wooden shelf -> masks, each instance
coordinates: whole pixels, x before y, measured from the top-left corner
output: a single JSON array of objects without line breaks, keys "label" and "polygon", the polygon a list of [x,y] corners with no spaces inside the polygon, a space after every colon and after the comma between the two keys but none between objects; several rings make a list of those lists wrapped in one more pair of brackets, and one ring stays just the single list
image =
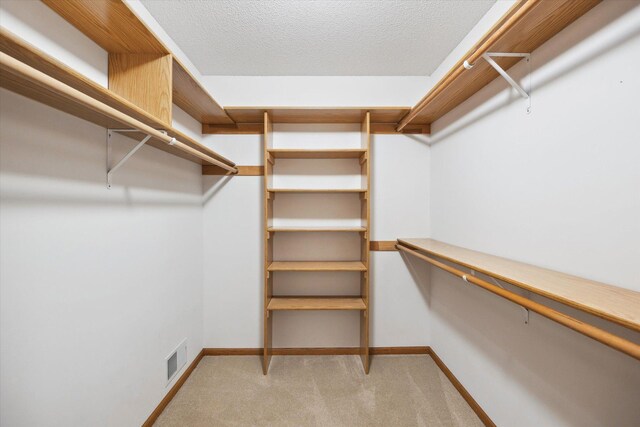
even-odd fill
[{"label": "wooden shelf", "polygon": [[296,159],[331,159],[354,158],[359,158],[366,154],[367,149],[326,149],[322,150],[302,149],[268,149],[267,151],[273,158]]},{"label": "wooden shelf", "polygon": [[[169,136],[173,137],[195,150],[231,166],[236,164],[167,124],[159,120],[135,105],[42,52],[4,29],[0,29],[0,51],[72,88],[77,90],[100,102],[121,112],[128,116],[153,128],[165,130]],[[107,128],[122,128],[122,124],[97,111],[86,107],[74,99],[60,92],[43,87],[24,77],[7,71],[3,69],[0,82],[3,87],[60,110]],[[152,139],[148,144],[162,150],[194,162],[202,164],[211,164],[191,154],[185,152],[158,140]],[[125,133],[129,137],[141,139],[141,134],[133,133]]]},{"label": "wooden shelf", "polygon": [[272,226],[267,228],[267,231],[272,232],[367,232],[367,227],[355,226],[356,227],[348,226],[343,227],[337,226],[275,226],[277,227]]},{"label": "wooden shelf", "polygon": [[[469,98],[497,77],[498,73],[484,60],[479,57],[486,51],[497,52],[530,53],[540,46],[600,2],[600,0],[520,0],[450,69],[450,70],[410,111],[400,122],[400,127],[413,125],[430,124]],[[501,58],[496,61],[505,69],[510,68],[522,58]],[[469,70],[463,66],[466,60],[473,64],[473,68]]]},{"label": "wooden shelf", "polygon": [[110,54],[118,53],[141,54],[139,53],[171,54],[173,63],[172,82],[173,102],[190,115],[202,123],[211,123],[228,125],[233,123],[224,110],[199,83],[181,62],[174,56],[170,50],[142,21],[123,0],[43,0],[45,4],[74,26]]},{"label": "wooden shelf", "polygon": [[268,265],[267,270],[272,272],[277,271],[366,271],[367,267],[360,261],[273,261]]},{"label": "wooden shelf", "polygon": [[279,297],[275,296],[270,299],[266,309],[272,311],[277,310],[365,310],[366,306],[364,300],[360,297]]},{"label": "wooden shelf", "polygon": [[234,107],[225,107],[227,113],[233,121],[239,124],[256,123],[262,123],[265,111],[269,114],[270,120],[274,123],[356,123],[361,124],[364,120],[367,112],[371,112],[371,122],[378,123],[396,123],[410,111],[410,107],[273,107],[269,106],[261,107]]},{"label": "wooden shelf", "polygon": [[365,189],[293,189],[275,188],[271,188],[266,190],[271,193],[365,193],[368,191]]},{"label": "wooden shelf", "polygon": [[430,239],[398,239],[399,242],[407,246],[452,262],[511,284],[518,287],[632,329],[640,332],[640,293],[630,290],[601,283],[543,268],[451,245]]}]

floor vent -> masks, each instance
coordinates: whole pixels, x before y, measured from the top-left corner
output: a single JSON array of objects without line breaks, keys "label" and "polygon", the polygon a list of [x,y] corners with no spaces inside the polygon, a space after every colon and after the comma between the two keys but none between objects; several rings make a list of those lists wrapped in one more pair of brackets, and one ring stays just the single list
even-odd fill
[{"label": "floor vent", "polygon": [[167,377],[166,377],[168,385],[174,377],[181,369],[186,363],[187,355],[187,343],[185,338],[169,355],[165,360],[167,369],[166,371]]}]

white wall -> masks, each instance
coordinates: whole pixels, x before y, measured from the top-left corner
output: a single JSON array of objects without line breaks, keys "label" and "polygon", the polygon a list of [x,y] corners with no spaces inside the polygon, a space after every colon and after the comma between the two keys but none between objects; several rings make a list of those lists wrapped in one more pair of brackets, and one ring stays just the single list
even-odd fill
[{"label": "white wall", "polygon": [[[105,186],[106,130],[4,90],[0,91],[0,321],[0,424],[10,426],[67,426],[84,425],[137,426],[143,422],[168,391],[164,359],[184,338],[188,339],[188,364],[202,348],[202,206],[200,166],[152,148],[142,148],[116,173],[112,191]],[[107,73],[107,54],[39,2],[10,2],[2,0],[2,25],[105,86]],[[135,144],[129,138],[114,137],[114,156],[120,157]],[[179,120],[186,129],[194,124],[183,117]]]},{"label": "white wall", "polygon": [[[640,92],[638,75],[640,43],[640,8],[637,1],[605,1],[532,54],[533,74],[532,114],[525,114],[526,103],[511,92],[500,78],[433,125],[431,160],[431,232],[435,239],[640,291],[637,263],[640,256],[640,179],[638,134],[640,118],[636,95]],[[628,357],[534,314],[529,325],[524,325],[521,309],[433,268],[431,272],[432,347],[498,425],[557,426],[633,426],[640,420],[640,408],[637,403],[640,386],[640,363]],[[609,328],[639,342],[639,335],[613,327]],[[525,70],[522,62],[511,71],[522,78]],[[467,39],[458,50],[465,51],[473,40]]]},{"label": "white wall", "polygon": [[[263,183],[261,177],[240,177],[232,178],[206,177],[204,191],[208,194],[204,215],[205,252],[204,305],[204,347],[258,347],[262,346],[263,260]],[[429,183],[429,170],[423,166],[428,161],[429,149],[421,136],[375,135],[372,141],[372,240],[393,240],[399,236],[428,235]],[[375,346],[428,345],[428,297],[425,265],[409,270],[397,252],[372,253],[372,304],[371,343]],[[359,326],[357,313],[341,312],[303,312],[299,313],[276,313],[274,320],[274,347],[358,346]],[[275,217],[282,224],[346,224],[349,217],[358,224],[360,202],[351,195],[277,195]],[[338,161],[280,160],[276,163],[274,185],[293,188],[316,185],[356,187],[352,160]],[[275,235],[276,257],[282,259],[338,259],[359,258],[359,236],[340,235],[326,236],[307,233],[307,236]],[[358,126],[276,125],[274,129],[274,146],[279,147],[356,147],[360,145]],[[276,292],[308,294],[336,293],[357,294],[358,275],[354,273],[275,273]],[[203,142],[241,165],[262,165],[262,137],[258,135],[208,135]],[[304,209],[300,208],[300,198],[304,198]],[[355,214],[351,202],[356,199]],[[336,207],[329,213],[326,206]],[[412,173],[402,173],[404,167]]]}]

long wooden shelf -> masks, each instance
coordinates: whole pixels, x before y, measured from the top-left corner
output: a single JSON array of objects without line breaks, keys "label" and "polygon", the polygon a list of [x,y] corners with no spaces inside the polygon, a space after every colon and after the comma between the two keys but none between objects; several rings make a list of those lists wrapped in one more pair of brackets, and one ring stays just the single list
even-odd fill
[{"label": "long wooden shelf", "polygon": [[[519,0],[449,71],[410,111],[399,123],[398,129],[401,130],[406,126],[430,124],[469,98],[497,77],[498,73],[486,61],[479,59],[486,51],[497,52],[530,53],[599,3],[602,0]],[[522,58],[501,58],[496,61],[505,69],[510,68]],[[465,69],[464,64],[465,60],[474,65],[472,69]]]},{"label": "long wooden shelf", "polygon": [[285,297],[275,296],[270,299],[266,309],[272,311],[283,310],[366,310],[366,305],[364,301],[361,297]]},{"label": "long wooden shelf", "polygon": [[275,123],[362,123],[367,113],[371,113],[371,123],[396,123],[410,111],[410,107],[283,107],[266,106],[262,107],[242,107],[228,106],[224,109],[234,122],[239,124],[262,123],[265,111],[269,114],[270,120]]},{"label": "long wooden shelf", "polygon": [[267,228],[267,232],[366,232],[368,228],[360,226],[293,226],[272,226]]},{"label": "long wooden shelf", "polygon": [[[0,29],[0,51],[70,87],[153,128],[166,131],[168,136],[175,138],[194,150],[230,166],[236,166],[233,162],[156,118],[130,102],[100,85],[46,54],[4,29]],[[12,74],[3,69],[0,83],[3,87],[83,119],[107,128],[113,128],[122,127],[122,123],[118,122],[96,110],[86,107],[67,95],[38,85],[23,76]],[[148,144],[162,150],[194,162],[206,165],[211,163],[203,160],[197,156],[184,151],[153,138]],[[133,133],[125,133],[130,137],[141,139],[141,134]]]},{"label": "long wooden shelf", "polygon": [[268,149],[267,151],[272,157],[276,159],[280,158],[285,159],[332,159],[355,158],[359,158],[366,154],[367,149],[323,149],[319,150],[309,149]]},{"label": "long wooden shelf", "polygon": [[222,107],[215,101],[207,91],[188,70],[180,60],[175,57],[167,46],[156,36],[124,1],[120,0],[41,0],[49,7],[101,47],[110,53],[124,53],[137,54],[141,53],[172,54],[172,72],[173,102],[201,123],[211,123],[228,125],[233,123]]},{"label": "long wooden shelf", "polygon": [[460,265],[503,281],[531,292],[640,332],[640,293],[630,290],[519,262],[447,244],[431,239],[412,239],[398,239],[398,242],[409,247]]},{"label": "long wooden shelf", "polygon": [[267,270],[272,272],[277,271],[365,271],[368,269],[363,262],[359,261],[273,261],[268,265]]}]

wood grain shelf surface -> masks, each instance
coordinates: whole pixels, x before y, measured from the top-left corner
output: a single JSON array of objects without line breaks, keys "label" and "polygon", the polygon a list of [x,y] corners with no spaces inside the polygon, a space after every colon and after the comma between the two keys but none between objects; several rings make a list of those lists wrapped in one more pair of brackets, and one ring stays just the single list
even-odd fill
[{"label": "wood grain shelf surface", "polygon": [[272,226],[267,228],[267,231],[272,232],[363,232],[367,231],[367,227],[355,226]]},{"label": "wood grain shelf surface", "polygon": [[272,272],[277,271],[366,271],[367,269],[364,263],[360,261],[273,261],[268,265],[267,270]]},{"label": "wood grain shelf surface", "polygon": [[[168,135],[196,150],[229,165],[235,165],[232,161],[226,158],[148,113],[127,100],[82,75],[59,61],[44,53],[8,31],[0,28],[0,51],[45,74],[153,128],[165,130]],[[55,108],[106,128],[115,128],[122,127],[121,123],[116,122],[100,113],[86,107],[64,94],[42,88],[28,79],[3,71],[0,80],[2,86],[8,89]],[[154,147],[172,154],[200,164],[208,164],[197,157],[191,155],[162,142],[151,139],[148,144]],[[140,140],[144,135],[136,133],[126,133],[125,135]]]},{"label": "wood grain shelf surface", "polygon": [[[493,52],[530,53],[600,2],[600,0],[519,0],[451,69],[411,110],[409,114],[400,121],[401,125],[429,124],[440,118],[472,96],[489,83],[498,77],[498,73],[483,59],[474,60],[473,69],[465,69],[464,64],[475,52],[488,48]],[[499,58],[495,60],[506,70],[522,59],[520,58]],[[499,37],[494,37],[503,25],[508,24],[510,19],[515,22],[514,16],[518,21]],[[527,7],[527,13],[518,13],[522,7]]]},{"label": "wood grain shelf surface", "polygon": [[274,310],[365,310],[366,306],[364,300],[360,297],[285,297],[273,296],[268,303],[267,310],[273,311]]},{"label": "wood grain shelf surface", "polygon": [[365,189],[307,189],[277,188],[271,188],[266,191],[273,193],[365,193],[368,191]]},{"label": "wood grain shelf surface", "polygon": [[306,149],[269,149],[268,152],[273,158],[296,159],[331,159],[354,158],[360,158],[366,153],[367,149],[324,149],[320,150]]},{"label": "wood grain shelf surface", "polygon": [[224,110],[190,72],[187,68],[136,14],[123,0],[42,0],[45,4],[101,47],[110,53],[128,53],[133,54],[148,53],[171,54],[173,61],[172,85],[173,102],[190,115],[202,123],[210,123],[228,125],[233,123]]},{"label": "wood grain shelf surface", "polygon": [[444,259],[511,284],[518,287],[635,330],[640,332],[640,292],[622,288],[539,267],[524,263],[451,245],[431,239],[397,239],[400,243],[412,248]]},{"label": "wood grain shelf surface", "polygon": [[262,123],[265,110],[273,123],[362,123],[368,110],[371,114],[371,123],[396,123],[410,111],[410,107],[274,107],[270,106],[260,107],[228,107],[224,109],[231,119],[238,124],[249,123]]}]

